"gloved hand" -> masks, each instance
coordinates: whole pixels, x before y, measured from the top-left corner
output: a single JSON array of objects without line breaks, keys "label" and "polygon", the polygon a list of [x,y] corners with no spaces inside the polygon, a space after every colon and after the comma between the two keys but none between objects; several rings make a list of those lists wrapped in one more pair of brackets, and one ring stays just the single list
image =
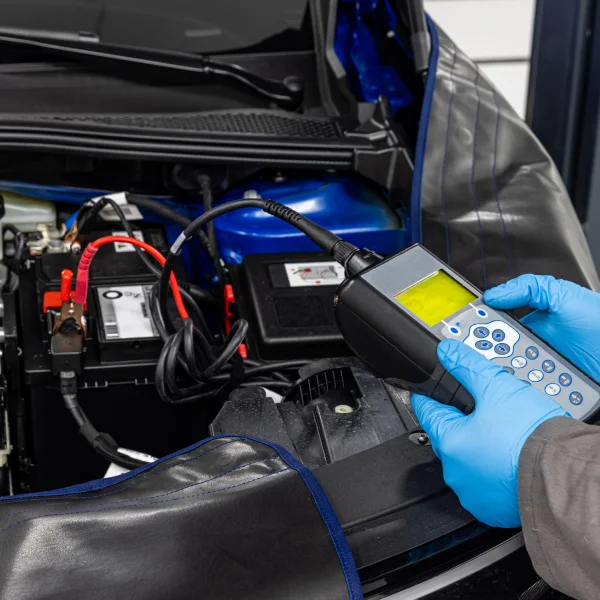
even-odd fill
[{"label": "gloved hand", "polygon": [[438,358],[447,371],[471,393],[476,403],[475,411],[467,417],[456,408],[444,405],[424,396],[413,394],[412,403],[419,422],[430,438],[434,452],[442,462],[445,482],[455,491],[464,507],[479,520],[490,526],[511,528],[518,527],[521,523],[518,504],[518,464],[521,451],[527,439],[539,425],[551,418],[570,415],[548,396],[515,377],[462,343],[455,340],[444,340],[438,347]]},{"label": "gloved hand", "polygon": [[538,310],[525,317],[522,322],[553,347],[595,380],[600,381],[600,295],[570,282],[559,280],[546,276],[525,275],[488,291],[484,295],[485,303],[494,308],[507,310],[529,306]]}]

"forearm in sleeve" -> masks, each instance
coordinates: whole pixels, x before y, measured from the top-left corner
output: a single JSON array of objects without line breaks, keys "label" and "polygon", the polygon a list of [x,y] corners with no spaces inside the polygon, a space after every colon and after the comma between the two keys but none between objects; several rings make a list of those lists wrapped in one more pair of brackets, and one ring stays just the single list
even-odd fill
[{"label": "forearm in sleeve", "polygon": [[600,427],[586,425],[565,416],[544,422],[528,439],[521,453],[519,464],[519,505],[526,545],[537,572],[549,585],[579,600],[598,600],[600,596]]}]

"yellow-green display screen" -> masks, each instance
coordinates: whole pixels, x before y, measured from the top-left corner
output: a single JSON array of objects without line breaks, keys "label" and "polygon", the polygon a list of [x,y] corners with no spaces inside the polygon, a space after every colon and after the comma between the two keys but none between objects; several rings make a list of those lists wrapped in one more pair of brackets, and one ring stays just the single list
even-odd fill
[{"label": "yellow-green display screen", "polygon": [[478,298],[446,273],[440,270],[394,297],[403,306],[429,326],[434,326],[474,301]]}]

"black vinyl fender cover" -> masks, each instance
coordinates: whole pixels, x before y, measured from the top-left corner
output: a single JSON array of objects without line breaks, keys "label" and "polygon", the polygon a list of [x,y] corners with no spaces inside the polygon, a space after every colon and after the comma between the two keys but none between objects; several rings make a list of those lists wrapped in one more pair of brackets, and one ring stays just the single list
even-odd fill
[{"label": "black vinyl fender cover", "polygon": [[429,20],[432,43],[432,55],[419,132],[411,205],[413,241],[419,241],[483,291],[524,273],[548,274],[567,279],[599,291],[600,284],[582,228],[557,169],[540,142],[474,62],[467,57],[438,26]]},{"label": "black vinyl fender cover", "polygon": [[15,600],[22,598],[120,598],[148,600],[162,598],[242,599],[247,598],[276,599],[359,600],[363,597],[356,567],[338,520],[314,475],[286,450],[274,444],[243,436],[219,436],[210,438],[156,462],[120,476],[49,492],[0,499],[0,598]]}]

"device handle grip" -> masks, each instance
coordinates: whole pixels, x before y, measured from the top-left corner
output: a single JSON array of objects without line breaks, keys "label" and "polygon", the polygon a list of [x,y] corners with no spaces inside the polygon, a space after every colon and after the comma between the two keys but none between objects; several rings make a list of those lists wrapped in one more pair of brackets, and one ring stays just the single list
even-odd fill
[{"label": "device handle grip", "polygon": [[475,406],[473,398],[467,390],[457,382],[455,379],[439,362],[432,375],[425,381],[420,383],[416,383],[396,378],[386,379],[386,383],[396,387],[400,387],[408,391],[430,397],[439,402],[448,405],[454,406],[466,414],[470,414],[474,409]]}]

